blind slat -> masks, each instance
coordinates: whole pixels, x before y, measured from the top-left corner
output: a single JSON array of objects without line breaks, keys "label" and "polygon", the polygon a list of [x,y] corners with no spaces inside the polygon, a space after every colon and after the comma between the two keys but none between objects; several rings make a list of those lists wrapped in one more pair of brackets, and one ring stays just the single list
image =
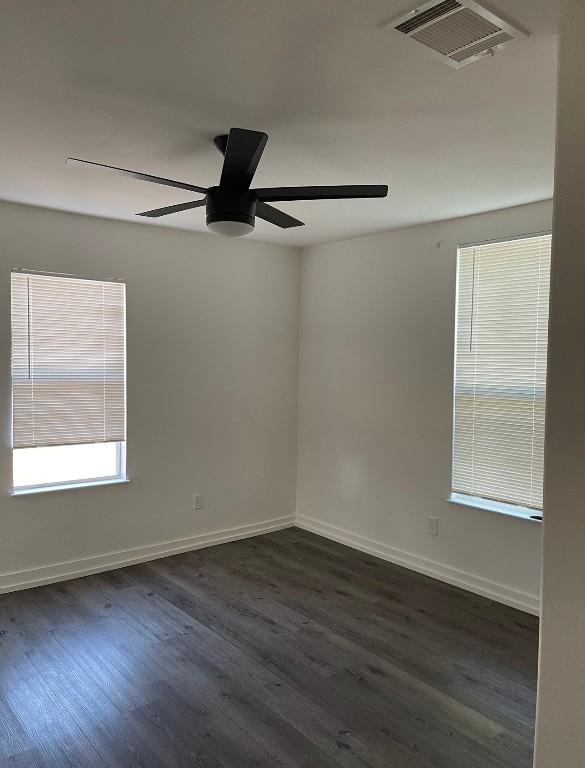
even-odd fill
[{"label": "blind slat", "polygon": [[11,280],[13,433],[13,448],[120,441],[124,441],[126,429],[125,396],[125,285],[121,283],[17,272],[13,272]]},{"label": "blind slat", "polygon": [[458,259],[452,488],[454,492],[542,509],[546,377],[551,236],[545,235],[504,242],[459,248]]}]

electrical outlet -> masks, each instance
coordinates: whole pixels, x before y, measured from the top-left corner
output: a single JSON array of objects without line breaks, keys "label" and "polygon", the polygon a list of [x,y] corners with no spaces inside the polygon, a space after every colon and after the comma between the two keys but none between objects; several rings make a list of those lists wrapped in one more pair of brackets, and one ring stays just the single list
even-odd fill
[{"label": "electrical outlet", "polygon": [[439,520],[437,517],[429,516],[427,521],[428,527],[428,531],[429,535],[434,536],[438,536],[439,532]]},{"label": "electrical outlet", "polygon": [[198,493],[193,496],[193,503],[194,511],[198,511],[202,510],[204,506],[204,502],[205,498],[203,493]]}]

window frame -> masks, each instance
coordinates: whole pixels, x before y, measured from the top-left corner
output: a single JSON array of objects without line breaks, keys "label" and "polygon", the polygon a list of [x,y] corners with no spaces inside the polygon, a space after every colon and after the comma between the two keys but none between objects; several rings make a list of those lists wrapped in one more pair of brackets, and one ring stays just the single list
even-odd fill
[{"label": "window frame", "polygon": [[[130,482],[127,476],[126,463],[126,441],[115,442],[116,446],[116,473],[112,475],[92,477],[67,481],[62,481],[51,483],[46,483],[18,486],[12,485],[12,496],[28,495],[33,494],[54,491],[66,490],[72,488],[80,488],[93,487],[103,485],[110,485]],[[20,450],[11,448],[11,453],[15,450]]]},{"label": "window frame", "polygon": [[552,237],[552,229],[507,236],[503,236],[471,242],[459,243],[456,249],[456,268],[455,307],[453,333],[452,406],[451,453],[451,466],[450,491],[446,501],[452,504],[493,512],[502,515],[526,520],[533,522],[542,523],[545,510],[473,495],[453,490],[453,478],[455,462],[455,407],[456,391],[455,386],[457,371],[457,338],[459,303],[459,253],[462,249],[504,243],[510,243],[515,241],[548,236]]}]

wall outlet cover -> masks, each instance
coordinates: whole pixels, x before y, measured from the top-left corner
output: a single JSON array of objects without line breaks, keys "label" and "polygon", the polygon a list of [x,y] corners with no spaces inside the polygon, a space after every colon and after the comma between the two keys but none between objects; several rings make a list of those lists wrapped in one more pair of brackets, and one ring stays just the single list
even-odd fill
[{"label": "wall outlet cover", "polygon": [[438,536],[439,530],[439,518],[430,516],[428,518],[428,534],[434,536]]},{"label": "wall outlet cover", "polygon": [[193,499],[193,506],[195,511],[203,510],[204,505],[205,497],[203,493],[197,493],[199,494],[194,494]]}]

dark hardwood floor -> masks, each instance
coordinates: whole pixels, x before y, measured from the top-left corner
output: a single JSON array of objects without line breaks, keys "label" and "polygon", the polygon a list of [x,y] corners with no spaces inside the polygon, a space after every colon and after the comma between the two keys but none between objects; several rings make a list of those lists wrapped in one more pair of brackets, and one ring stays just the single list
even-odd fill
[{"label": "dark hardwood floor", "polygon": [[0,596],[0,765],[31,768],[110,767],[279,768],[528,768],[531,764],[536,677],[537,619],[294,528],[279,532],[54,585]]}]

